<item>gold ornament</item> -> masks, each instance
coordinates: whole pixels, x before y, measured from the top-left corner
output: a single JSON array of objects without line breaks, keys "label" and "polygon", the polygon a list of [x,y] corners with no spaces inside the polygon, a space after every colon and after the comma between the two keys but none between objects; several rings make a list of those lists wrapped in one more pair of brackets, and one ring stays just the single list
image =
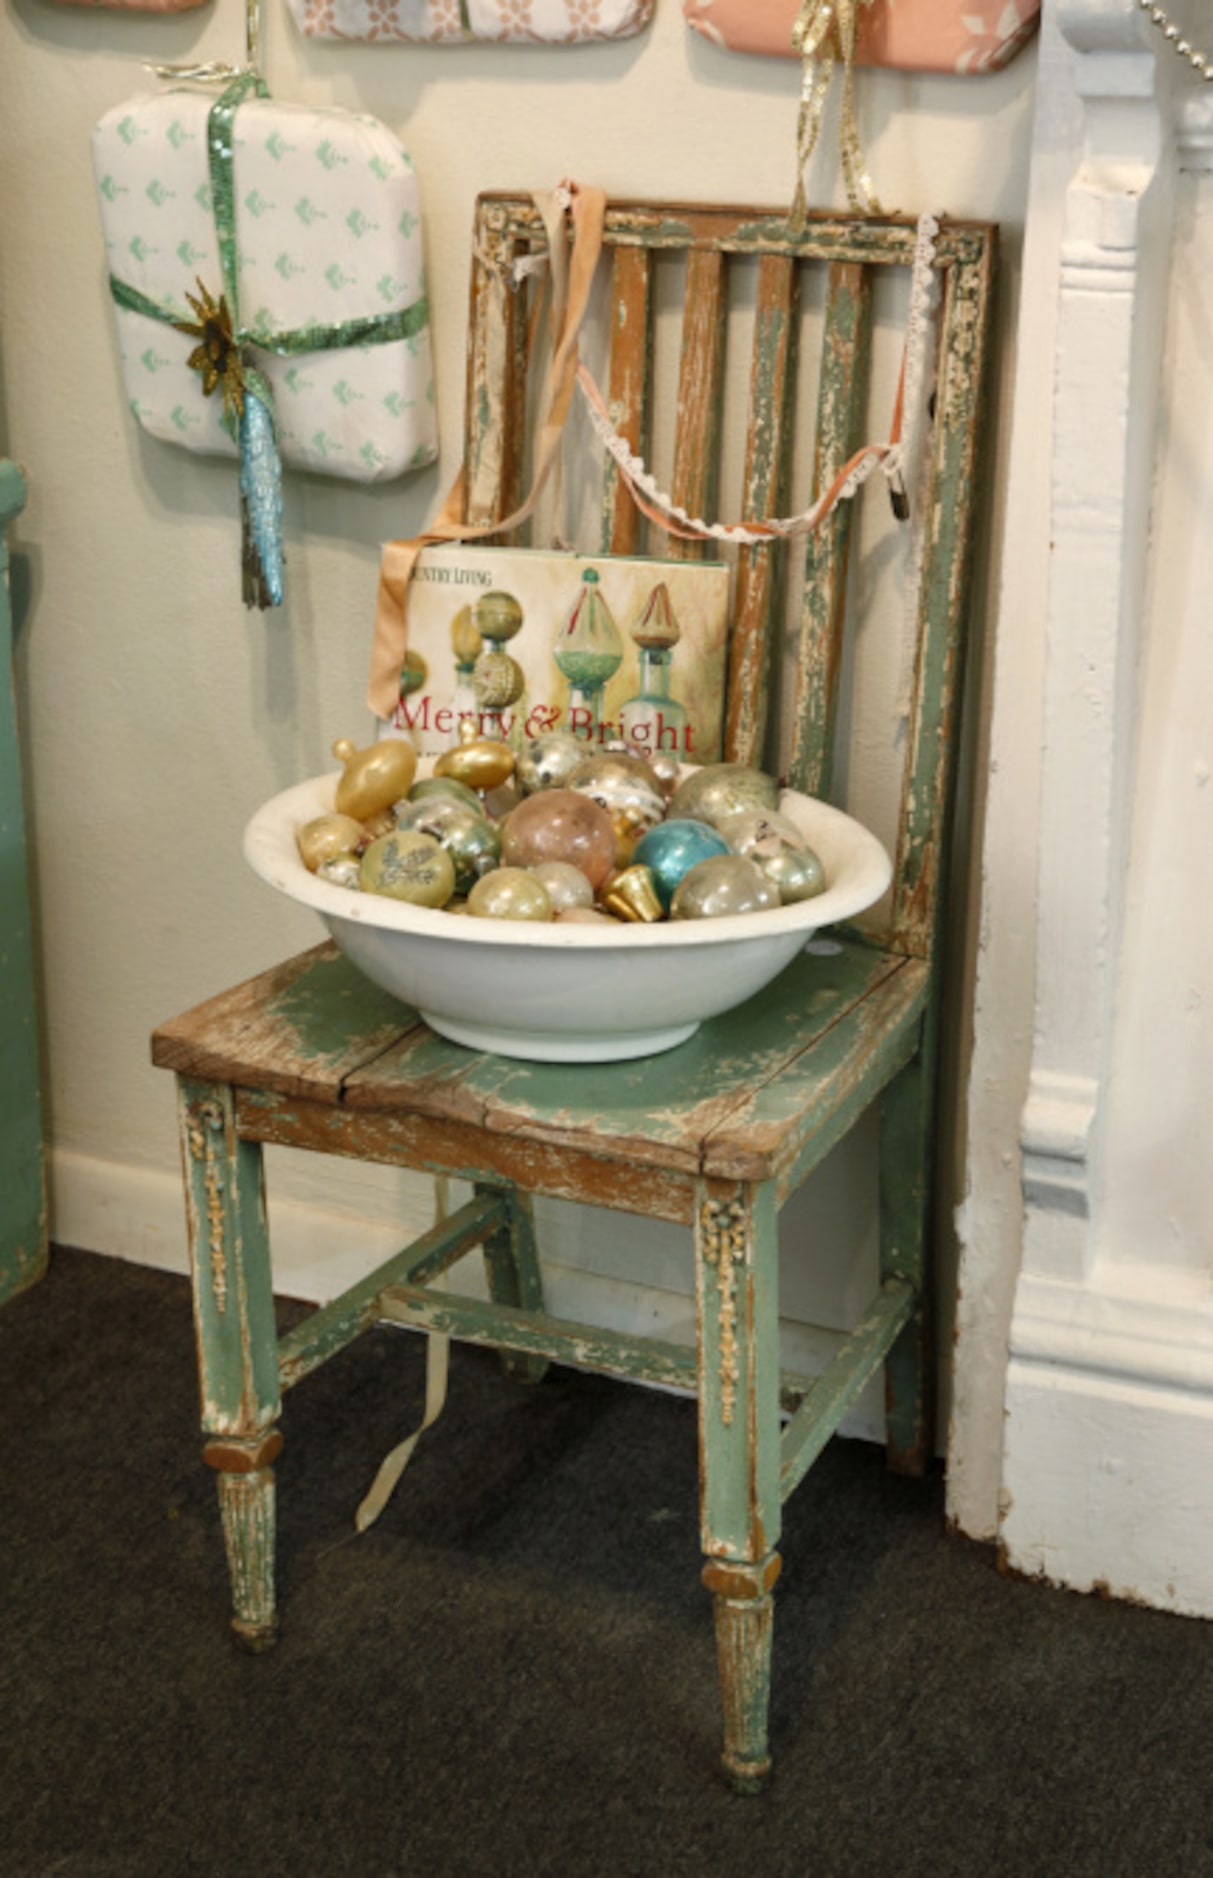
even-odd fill
[{"label": "gold ornament", "polygon": [[636,863],[611,876],[601,896],[603,906],[622,920],[634,923],[651,923],[662,920],[664,915],[651,870]]},{"label": "gold ornament", "polygon": [[454,616],[451,622],[450,632],[452,648],[457,665],[464,666],[473,665],[482,648],[481,635],[474,623],[471,605],[464,605]]},{"label": "gold ornament", "polygon": [[416,651],[408,650],[405,654],[400,675],[399,694],[402,702],[406,701],[412,694],[423,687],[428,677],[428,669],[425,661]]},{"label": "gold ornament", "polygon": [[412,742],[402,738],[386,737],[359,751],[349,738],[338,739],[332,746],[332,755],[345,764],[344,774],[338,779],[335,795],[335,808],[361,822],[370,821],[408,793],[416,770],[417,752]]},{"label": "gold ornament", "polygon": [[298,829],[296,838],[301,860],[310,872],[316,872],[323,862],[334,857],[357,854],[367,844],[367,833],[358,820],[345,814],[330,814],[314,818]]},{"label": "gold ornament", "polygon": [[434,763],[434,775],[455,779],[482,795],[499,787],[514,773],[515,756],[507,745],[497,739],[479,737],[473,719],[465,719],[460,726],[460,744],[443,752]]},{"label": "gold ornament", "polygon": [[234,335],[230,310],[223,294],[216,302],[202,281],[197,279],[199,298],[187,293],[186,298],[196,317],[192,322],[173,322],[175,329],[199,341],[187,360],[188,367],[201,373],[204,395],[209,396],[218,387],[222,390],[225,418],[234,423],[243,415],[245,383],[239,345]]}]

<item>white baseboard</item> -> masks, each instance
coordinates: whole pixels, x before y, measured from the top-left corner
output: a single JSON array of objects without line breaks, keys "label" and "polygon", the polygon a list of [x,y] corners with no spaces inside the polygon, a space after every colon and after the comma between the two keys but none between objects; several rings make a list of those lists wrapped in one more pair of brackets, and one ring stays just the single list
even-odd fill
[{"label": "white baseboard", "polygon": [[1119,1598],[1189,1615],[1213,1616],[1213,1466],[1213,1311],[1206,1279],[1154,1268],[1147,1289],[1107,1270],[1082,1286],[1024,1276],[1018,1289],[1007,1384],[1001,1539],[1009,1563],[1016,1569],[1078,1591],[1100,1590]]},{"label": "white baseboard", "polygon": [[[50,1158],[51,1235],[53,1242],[184,1275],[189,1268],[181,1181],[172,1174],[57,1149]],[[273,1179],[267,1183],[275,1289],[281,1295],[323,1304],[359,1280],[433,1222],[432,1183],[419,1179],[394,1197],[395,1214],[391,1224],[276,1193]],[[694,1299],[689,1294],[610,1275],[574,1262],[576,1235],[566,1207],[547,1220],[537,1208],[541,1247],[550,1247],[543,1260],[546,1305],[555,1315],[692,1345],[695,1331]],[[787,1319],[781,1323],[781,1356],[785,1367],[809,1375],[820,1374],[840,1340],[839,1333]],[[841,1434],[884,1442],[883,1400],[877,1377],[840,1428]],[[469,1295],[485,1295],[482,1262],[469,1258],[459,1269],[458,1288]]]}]

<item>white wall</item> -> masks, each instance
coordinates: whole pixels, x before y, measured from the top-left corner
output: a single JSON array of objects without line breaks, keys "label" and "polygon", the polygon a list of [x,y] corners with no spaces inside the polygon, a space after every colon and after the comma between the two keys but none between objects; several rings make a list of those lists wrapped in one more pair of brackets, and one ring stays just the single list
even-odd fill
[{"label": "white wall", "polygon": [[[0,443],[27,468],[32,496],[14,536],[21,585],[28,584],[20,664],[46,1035],[48,1121],[53,1147],[53,1231],[61,1241],[175,1266],[184,1259],[171,1085],[147,1063],[153,1024],[319,937],[310,919],[273,896],[243,867],[238,840],[249,811],[272,792],[325,766],[333,736],[366,728],[363,693],[379,541],[422,526],[456,470],[461,416],[468,236],[475,192],[489,186],[546,187],[570,173],[622,194],[776,204],[789,198],[798,75],[793,61],[732,58],[685,31],[676,0],[659,0],[651,31],[619,46],[562,50],[304,44],[275,0],[263,34],[267,75],[278,98],[362,108],[384,118],[411,150],[423,185],[443,449],[438,468],[378,490],[287,475],[288,603],[279,615],[246,614],[239,602],[232,469],[144,439],[124,407],[89,162],[89,129],[107,108],[152,84],[139,61],[241,56],[243,10],[230,0],[172,19],[11,0],[0,18]],[[996,219],[1005,228],[998,399],[1004,434],[1015,365],[1014,305],[1028,169],[1035,52],[979,80],[865,74],[860,107],[875,177],[890,205]],[[322,1293],[321,1244],[365,1261],[361,1221],[379,1222],[377,1250],[430,1211],[426,1184],[363,1169],[287,1165],[272,1162],[283,1284]],[[557,1307],[578,1293],[580,1269],[603,1270],[601,1307],[626,1320],[689,1327],[686,1248],[678,1235],[553,1208]],[[848,1159],[825,1168],[796,1215],[825,1252],[821,1275],[788,1276],[788,1315],[841,1325],[861,1302],[839,1249],[857,1236],[871,1264],[875,1221],[843,1200]],[[974,934],[971,877],[962,875],[952,1016],[954,1108],[962,1095]],[[1003,579],[1001,534],[1006,444],[996,448],[987,563],[1006,618],[1015,618],[1015,568]],[[972,772],[983,773],[992,665],[979,646],[973,669]],[[811,196],[838,200],[831,162],[821,160]]]}]

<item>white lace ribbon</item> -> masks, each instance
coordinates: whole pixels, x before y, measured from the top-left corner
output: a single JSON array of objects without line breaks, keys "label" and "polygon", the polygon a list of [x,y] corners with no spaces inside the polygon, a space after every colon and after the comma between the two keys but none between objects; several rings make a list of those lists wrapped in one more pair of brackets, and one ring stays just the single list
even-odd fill
[{"label": "white lace ribbon", "polygon": [[576,375],[592,428],[642,507],[686,536],[733,545],[756,546],[814,531],[842,501],[852,499],[878,469],[882,470],[903,511],[907,484],[913,481],[913,465],[923,426],[923,390],[931,330],[935,254],[941,219],[929,212],[918,219],[898,410],[891,440],[867,445],[852,457],[835,483],[808,508],[795,516],[742,524],[707,523],[674,503],[611,421],[605,402],[589,371],[582,365]]}]

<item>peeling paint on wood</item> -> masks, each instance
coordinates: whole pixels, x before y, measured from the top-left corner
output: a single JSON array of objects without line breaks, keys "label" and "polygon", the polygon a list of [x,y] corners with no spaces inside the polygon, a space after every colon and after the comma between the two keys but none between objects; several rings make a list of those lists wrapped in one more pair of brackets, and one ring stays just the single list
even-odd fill
[{"label": "peeling paint on wood", "polygon": [[[635,453],[645,457],[651,434],[651,392],[653,303],[651,258],[645,249],[616,248],[612,262],[612,326],[608,400],[610,419]],[[636,552],[640,515],[612,459],[608,457],[605,470],[602,534],[602,551],[625,556]]]},{"label": "peeling paint on wood", "polygon": [[872,1306],[847,1337],[822,1375],[812,1384],[781,1437],[781,1494],[785,1500],[791,1495],[872,1376],[878,1372],[888,1352],[913,1312],[915,1292],[908,1280],[887,1279]]},{"label": "peeling paint on wood", "polygon": [[[715,252],[693,247],[688,255],[673,469],[670,492],[674,504],[693,517],[712,522],[716,515],[726,301],[723,257]],[[705,544],[669,537],[666,552],[677,560],[698,560],[707,557]]]},{"label": "peeling paint on wood", "polygon": [[431,1293],[412,1286],[393,1286],[384,1291],[380,1309],[384,1319],[448,1335],[456,1339],[551,1359],[601,1373],[622,1375],[667,1387],[695,1389],[696,1353],[679,1345],[546,1316],[537,1318],[529,1311],[489,1301]]},{"label": "peeling paint on wood", "polygon": [[[755,522],[785,512],[794,405],[796,355],[797,273],[790,256],[765,255],[759,260],[742,519]],[[730,638],[724,750],[725,760],[757,765],[763,761],[768,711],[769,669],[788,551],[785,543],[743,548],[738,555],[733,627]]]},{"label": "peeling paint on wood", "polygon": [[[808,794],[830,798],[839,684],[844,637],[847,579],[854,504],[846,502],[807,540],[804,584],[793,707],[794,743],[789,775],[793,785]],[[828,489],[843,466],[865,442],[871,336],[871,271],[851,263],[835,263],[829,268],[813,479],[813,499]]]}]

